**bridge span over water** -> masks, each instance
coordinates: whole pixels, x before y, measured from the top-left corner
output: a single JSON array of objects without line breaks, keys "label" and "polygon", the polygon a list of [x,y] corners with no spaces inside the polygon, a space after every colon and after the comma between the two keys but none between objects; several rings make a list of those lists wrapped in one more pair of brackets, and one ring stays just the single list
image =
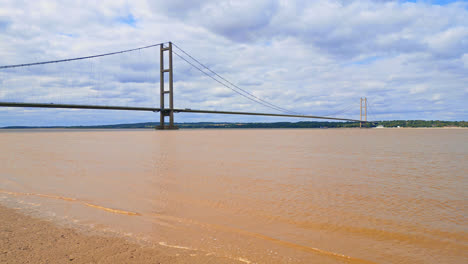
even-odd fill
[{"label": "bridge span over water", "polygon": [[[269,102],[258,97],[239,87],[213,71],[176,45],[171,42],[166,42],[138,48],[108,53],[76,58],[57,60],[11,65],[0,66],[0,70],[5,69],[19,68],[56,63],[62,63],[108,56],[136,51],[155,47],[159,46],[160,59],[159,76],[160,87],[159,91],[160,97],[160,107],[154,107],[123,106],[103,105],[81,104],[46,103],[28,102],[8,102],[0,101],[0,107],[50,108],[73,109],[117,110],[132,111],[140,111],[159,112],[160,116],[160,125],[155,128],[160,129],[178,129],[174,124],[174,113],[194,113],[217,114],[240,115],[267,116],[332,120],[341,121],[360,122],[360,124],[367,123],[367,98],[361,98],[360,111],[360,119],[354,119],[328,116],[306,115],[295,112]],[[179,109],[174,107],[173,54],[177,56],[212,79],[242,96],[257,103],[275,110],[282,113],[269,113],[242,111],[231,111],[205,110],[186,108]],[[180,54],[173,50],[174,45],[181,53]],[[186,59],[187,57],[192,59],[198,66]],[[166,117],[169,117],[169,123],[165,122]],[[167,85],[165,82],[166,76],[168,79]],[[166,103],[166,96],[167,96],[168,106]],[[169,67],[164,67],[166,63]],[[167,58],[167,63],[164,62]]]}]

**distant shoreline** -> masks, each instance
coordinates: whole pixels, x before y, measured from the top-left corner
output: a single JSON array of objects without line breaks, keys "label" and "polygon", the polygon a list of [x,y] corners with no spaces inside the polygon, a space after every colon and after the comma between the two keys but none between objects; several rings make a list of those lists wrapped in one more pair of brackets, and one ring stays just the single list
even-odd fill
[{"label": "distant shoreline", "polygon": [[[296,129],[300,128],[307,129],[320,129],[343,128],[359,128],[359,122],[342,122],[303,121],[299,122],[285,122],[263,123],[220,122],[208,122],[186,123],[175,123],[181,129],[282,129],[287,128]],[[391,121],[379,121],[371,122],[362,125],[368,128],[468,128],[468,122],[464,121],[445,121],[405,120],[395,120]],[[118,124],[106,125],[74,126],[13,126],[1,127],[2,130],[17,129],[17,130],[24,129],[101,129],[153,129],[160,123],[152,122],[147,122],[143,123]]]},{"label": "distant shoreline", "polygon": [[[133,131],[159,131],[153,128],[19,128],[0,128],[0,133],[6,133],[39,132],[97,132],[106,132],[112,131],[116,132]],[[185,128],[179,129],[183,131],[198,130],[264,130],[329,130],[345,130],[350,129],[354,130],[361,129],[357,127],[348,128],[344,127],[337,128],[328,128],[324,129],[320,128]],[[403,127],[397,128],[393,127],[385,128],[374,128],[360,128],[365,130],[430,130],[464,130],[468,129],[468,127]]]}]

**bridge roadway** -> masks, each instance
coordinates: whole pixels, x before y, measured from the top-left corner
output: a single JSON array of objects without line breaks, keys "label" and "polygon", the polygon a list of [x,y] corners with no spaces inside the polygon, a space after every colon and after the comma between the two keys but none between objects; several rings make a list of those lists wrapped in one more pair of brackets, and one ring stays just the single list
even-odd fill
[{"label": "bridge roadway", "polygon": [[[86,109],[109,110],[116,110],[139,111],[161,112],[162,108],[141,107],[113,106],[86,105],[66,104],[42,103],[29,103],[7,102],[0,102],[0,107],[21,107],[44,108],[54,108],[77,109]],[[281,114],[248,112],[226,111],[202,110],[196,110],[185,108],[187,109],[173,109],[174,113],[197,113],[220,114],[243,115],[270,116],[285,117],[307,118],[314,119],[320,119],[335,120],[344,121],[361,122],[365,123],[368,121],[364,121],[353,119],[339,118],[322,116],[302,115]],[[170,111],[171,109],[163,109],[163,111]]]}]

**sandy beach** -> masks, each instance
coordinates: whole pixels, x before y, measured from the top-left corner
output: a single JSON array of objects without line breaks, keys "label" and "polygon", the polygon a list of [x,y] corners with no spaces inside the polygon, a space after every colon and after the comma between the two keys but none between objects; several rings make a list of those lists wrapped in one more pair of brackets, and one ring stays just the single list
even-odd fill
[{"label": "sandy beach", "polygon": [[19,210],[0,206],[0,263],[155,263],[241,263],[237,261],[214,256],[201,256],[189,250],[184,250],[154,246],[145,246],[132,243],[121,237],[100,236],[85,234],[74,229],[62,227],[45,220],[35,218],[20,212]]}]

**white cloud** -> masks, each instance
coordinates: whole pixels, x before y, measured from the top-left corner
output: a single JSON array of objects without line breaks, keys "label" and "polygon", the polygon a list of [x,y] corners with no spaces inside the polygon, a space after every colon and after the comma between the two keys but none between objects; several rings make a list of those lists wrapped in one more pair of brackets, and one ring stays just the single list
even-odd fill
[{"label": "white cloud", "polygon": [[429,37],[427,41],[429,47],[435,54],[439,55],[454,56],[456,57],[465,52],[468,52],[468,26],[464,27],[458,27],[450,28],[444,31]]},{"label": "white cloud", "polygon": [[465,68],[468,69],[468,53],[465,53],[461,58]]},{"label": "white cloud", "polygon": [[416,85],[410,89],[410,94],[417,94],[425,92],[428,89],[426,85],[422,84],[423,85],[419,84],[418,84]]},{"label": "white cloud", "polygon": [[433,94],[431,100],[433,101],[437,101],[441,99],[442,95],[440,94]]}]

